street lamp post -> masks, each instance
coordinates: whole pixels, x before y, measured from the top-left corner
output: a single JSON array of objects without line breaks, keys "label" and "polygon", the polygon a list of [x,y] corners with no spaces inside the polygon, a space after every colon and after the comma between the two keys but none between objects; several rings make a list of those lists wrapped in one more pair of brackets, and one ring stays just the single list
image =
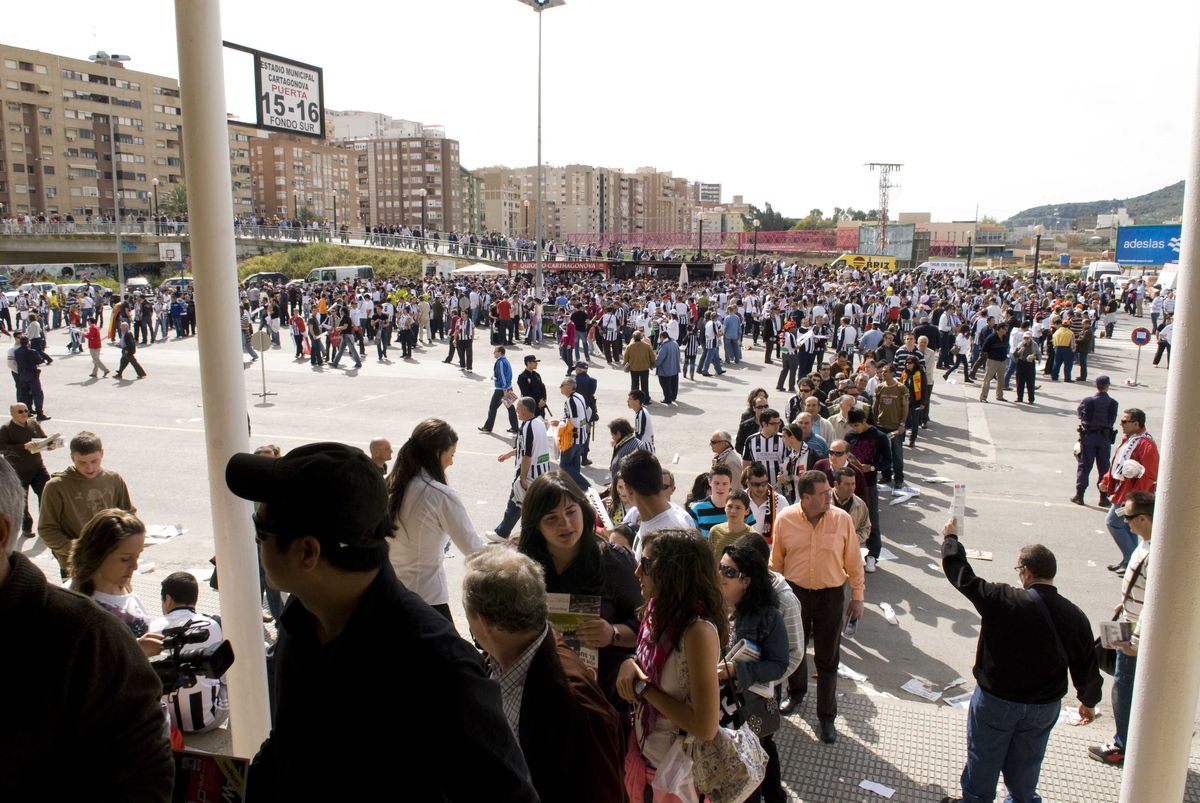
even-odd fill
[{"label": "street lamp post", "polygon": [[756,261],[757,257],[757,238],[761,223],[760,219],[756,218],[753,221],[754,236],[753,249],[753,260]]},{"label": "street lamp post", "polygon": [[[123,261],[120,212],[120,198],[116,144],[115,137],[115,119],[112,109],[108,115],[110,134],[110,156],[112,171],[112,183],[114,203],[116,259],[117,265],[118,299],[123,301],[125,286],[125,274]],[[88,57],[93,63],[111,66],[131,60],[129,56],[107,53],[103,51],[99,51]]]},{"label": "street lamp post", "polygon": [[538,16],[537,120],[536,218],[535,225],[536,248],[535,265],[535,292],[540,298],[544,292],[543,261],[543,186],[542,143],[542,18],[541,12],[549,8],[565,5],[565,0],[518,0],[522,3],[534,9]]},{"label": "street lamp post", "polygon": [[523,202],[524,210],[524,218],[523,233],[525,238],[527,239],[529,234],[529,223],[528,219],[529,207],[529,200],[525,199]]},{"label": "street lamp post", "polygon": [[421,228],[420,249],[424,252],[427,235],[426,228],[426,200],[428,192],[425,188],[419,188],[414,192],[421,200]]},{"label": "street lamp post", "polygon": [[161,228],[158,213],[158,192],[159,180],[156,176],[152,181],[152,214],[154,221],[154,231],[156,235],[161,234]]},{"label": "street lamp post", "polygon": [[1040,243],[1044,230],[1044,226],[1038,224],[1033,229],[1035,236],[1035,252],[1034,257],[1035,261],[1034,268],[1033,279],[1035,287],[1037,286],[1039,279],[1040,255]]}]

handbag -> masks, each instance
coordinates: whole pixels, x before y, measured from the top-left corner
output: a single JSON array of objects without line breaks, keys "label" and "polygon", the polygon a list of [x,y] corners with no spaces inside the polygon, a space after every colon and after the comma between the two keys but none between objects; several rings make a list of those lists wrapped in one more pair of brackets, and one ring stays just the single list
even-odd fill
[{"label": "handbag", "polygon": [[701,742],[688,735],[683,748],[692,760],[693,776],[696,786],[709,803],[742,803],[757,789],[764,779],[768,757],[759,740],[746,724],[735,730],[719,727],[713,739]]},{"label": "handbag", "polygon": [[781,720],[776,690],[772,688],[772,697],[764,697],[752,691],[742,693],[737,691],[732,680],[725,680],[721,685],[722,724],[737,728],[748,724],[752,732],[759,737],[769,736],[777,732],[781,724]]}]

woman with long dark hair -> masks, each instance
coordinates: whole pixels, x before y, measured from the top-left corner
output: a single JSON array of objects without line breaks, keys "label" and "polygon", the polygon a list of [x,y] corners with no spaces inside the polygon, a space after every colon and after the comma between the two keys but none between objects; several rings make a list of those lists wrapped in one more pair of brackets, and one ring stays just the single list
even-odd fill
[{"label": "woman with long dark hair", "polygon": [[447,485],[446,470],[453,462],[459,436],[445,421],[431,418],[418,423],[408,441],[399,450],[387,481],[389,512],[395,535],[390,546],[390,560],[400,581],[453,623],[449,607],[449,593],[443,564],[445,552],[451,540],[464,555],[478,550],[485,544],[476,531],[458,494]]},{"label": "woman with long dark hair", "polygon": [[[734,546],[725,547],[718,569],[721,593],[731,612],[732,642],[749,641],[758,647],[761,657],[752,661],[722,660],[718,667],[718,680],[731,682],[746,708],[744,716],[760,711],[778,712],[778,682],[787,672],[789,649],[788,636],[766,561],[761,552],[750,546]],[[778,728],[779,716],[762,716],[764,732],[757,734],[768,757],[766,776],[762,784],[748,800],[785,801],[786,797],[781,785],[781,766],[771,727]],[[767,701],[750,687],[758,685],[769,687],[773,696]]]},{"label": "woman with long dark hair", "polygon": [[[636,656],[625,661],[618,671],[617,690],[622,698],[634,705],[633,726],[626,762],[626,788],[632,801],[643,801],[659,767],[681,732],[709,742],[717,733],[720,711],[718,680],[713,670],[728,646],[726,608],[713,567],[712,554],[706,542],[689,530],[667,529],[643,534],[642,553],[637,572],[646,604],[638,635]],[[652,789],[653,803],[675,803],[680,797],[659,789]]]},{"label": "woman with long dark hair", "polygon": [[642,601],[633,554],[627,549],[607,542],[596,533],[597,513],[570,477],[560,470],[539,476],[527,490],[522,509],[519,550],[539,563],[544,570],[547,592],[599,598],[599,619],[585,622],[577,633],[584,647],[598,651],[597,684],[621,712],[625,707],[615,693],[616,677],[620,664],[631,655],[636,644],[639,611]]},{"label": "woman with long dark hair", "polygon": [[915,442],[923,416],[923,412],[929,403],[929,386],[925,371],[920,366],[916,356],[911,356],[906,358],[904,371],[901,376],[901,382],[907,388],[909,395],[909,404],[907,418],[905,425],[908,429],[909,447],[915,447]]}]

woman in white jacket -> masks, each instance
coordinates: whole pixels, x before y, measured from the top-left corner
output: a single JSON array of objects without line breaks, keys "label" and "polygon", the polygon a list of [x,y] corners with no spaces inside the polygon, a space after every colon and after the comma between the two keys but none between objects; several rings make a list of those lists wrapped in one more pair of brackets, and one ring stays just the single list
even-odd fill
[{"label": "woman in white jacket", "polygon": [[400,449],[388,479],[389,509],[395,536],[390,546],[390,560],[397,575],[403,584],[453,623],[448,603],[449,597],[443,562],[446,547],[451,540],[464,555],[473,552],[485,545],[476,531],[458,494],[447,485],[445,471],[453,462],[458,436],[446,422],[432,418],[419,422],[408,441]]}]

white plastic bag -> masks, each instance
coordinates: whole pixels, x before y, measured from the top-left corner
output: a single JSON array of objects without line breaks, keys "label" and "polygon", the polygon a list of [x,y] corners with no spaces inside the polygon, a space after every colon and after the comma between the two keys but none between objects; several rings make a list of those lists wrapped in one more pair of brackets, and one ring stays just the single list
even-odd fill
[{"label": "white plastic bag", "polygon": [[675,796],[685,803],[699,803],[698,796],[693,778],[693,766],[691,758],[683,748],[684,739],[681,735],[675,739],[657,769],[651,787]]}]

